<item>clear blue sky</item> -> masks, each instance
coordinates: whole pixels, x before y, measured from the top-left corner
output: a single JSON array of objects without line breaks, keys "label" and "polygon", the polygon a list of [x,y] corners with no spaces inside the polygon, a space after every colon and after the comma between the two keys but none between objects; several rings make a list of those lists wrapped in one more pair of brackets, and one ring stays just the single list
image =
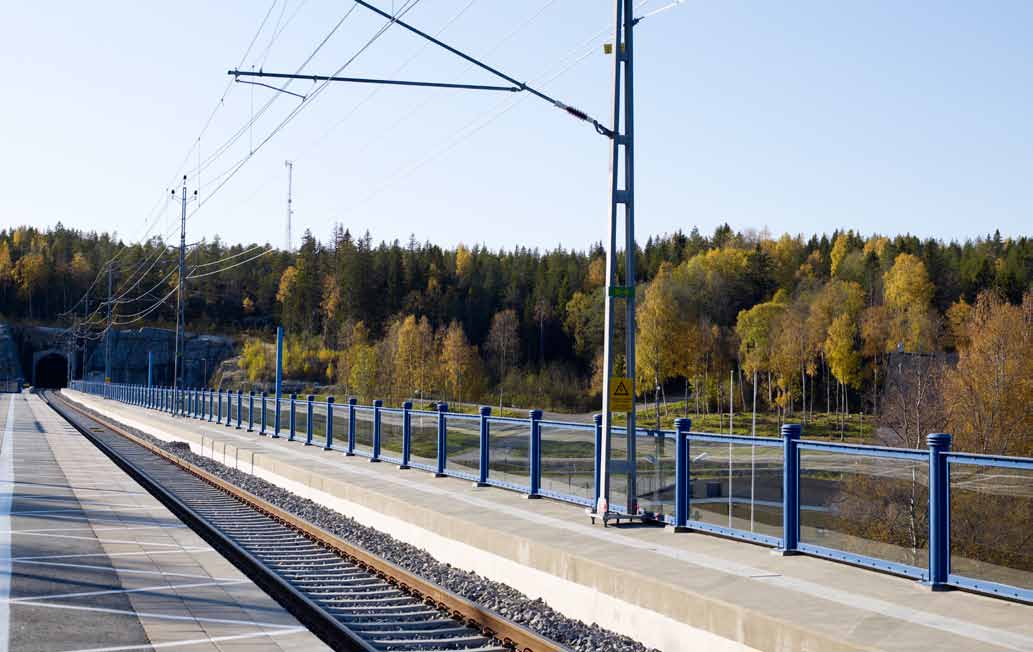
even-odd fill
[{"label": "clear blue sky", "polygon": [[[1033,221],[1033,39],[1033,2],[689,2],[639,24],[636,33],[638,237],[697,226],[706,233],[725,220],[735,227],[811,233],[843,228],[961,238],[987,233],[1030,234]],[[331,86],[251,159],[214,195],[214,179],[265,137],[298,101],[285,95],[222,157],[199,175],[203,205],[188,225],[189,238],[283,242],[287,158],[295,159],[295,234],[307,227],[324,239],[335,221],[381,240],[416,238],[441,243],[583,247],[606,237],[608,141],[545,103],[529,98],[467,137],[456,138],[512,100],[512,95],[384,87],[365,103],[370,86]],[[4,70],[0,119],[0,223],[112,230],[131,240],[144,235],[153,206],[160,206],[155,233],[174,232],[176,214],[162,196],[227,84],[226,70],[237,64],[272,1],[187,2],[4,2],[0,8],[0,70]],[[592,53],[546,86],[551,93],[602,118],[609,114],[610,62],[593,36],[611,21],[612,3],[604,0],[423,0],[406,18],[433,33],[465,8],[441,37],[524,80],[547,78],[573,58]],[[245,65],[292,72],[348,7],[348,3],[312,0],[278,2]],[[494,80],[394,27],[346,69],[349,74],[490,83]],[[383,22],[359,7],[305,70],[329,74],[349,57]],[[251,117],[252,87],[234,86],[199,144],[202,160]],[[196,150],[182,169],[196,188]],[[271,97],[271,90],[253,89],[255,108]],[[293,16],[266,54],[270,32]],[[640,13],[667,3],[651,0]]]}]

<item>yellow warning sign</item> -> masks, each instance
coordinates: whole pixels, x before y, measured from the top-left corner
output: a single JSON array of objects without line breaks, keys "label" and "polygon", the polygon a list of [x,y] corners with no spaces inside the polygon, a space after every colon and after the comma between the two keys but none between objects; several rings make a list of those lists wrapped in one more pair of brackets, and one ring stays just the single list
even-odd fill
[{"label": "yellow warning sign", "polygon": [[613,412],[631,412],[633,408],[633,400],[634,388],[632,379],[625,377],[611,377],[609,386],[610,410]]}]

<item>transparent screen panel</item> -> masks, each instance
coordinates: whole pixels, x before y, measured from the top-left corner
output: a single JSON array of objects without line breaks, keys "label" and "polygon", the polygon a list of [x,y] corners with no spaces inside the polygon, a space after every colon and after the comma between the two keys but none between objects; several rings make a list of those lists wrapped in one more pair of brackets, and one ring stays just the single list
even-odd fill
[{"label": "transparent screen panel", "polygon": [[402,411],[395,411],[381,410],[381,455],[393,458],[400,460],[402,455],[403,439],[403,415]]},{"label": "transparent screen panel", "polygon": [[636,449],[637,465],[637,487],[639,508],[659,516],[674,513],[675,457],[676,450],[674,439],[668,439],[662,431],[643,429],[637,429]]},{"label": "transparent screen panel", "polygon": [[926,459],[908,460],[832,451],[800,450],[800,541],[854,554],[922,568],[928,566],[928,465]]},{"label": "transparent screen panel", "polygon": [[782,497],[783,451],[781,446],[766,446],[744,443],[689,440],[690,472],[690,518],[710,525],[781,538],[782,534]]},{"label": "transparent screen panel", "polygon": [[547,491],[575,496],[592,501],[594,494],[594,427],[582,427],[541,424],[542,468],[541,488]]},{"label": "transparent screen panel", "polygon": [[[306,435],[307,421],[307,402],[299,400],[295,404],[294,412],[295,420],[295,437],[304,440]],[[289,422],[287,425],[289,435]]]},{"label": "transparent screen panel", "polygon": [[[327,408],[327,404],[316,402],[313,408],[313,443],[322,445],[325,441]],[[335,408],[335,417],[337,411]]]},{"label": "transparent screen panel", "polygon": [[[355,407],[355,451],[369,455],[372,453],[374,422],[374,409],[365,407]],[[344,428],[339,432],[335,431],[335,438],[342,442],[342,447],[347,440],[348,429],[347,417],[348,407],[346,406],[341,409],[346,418]]]},{"label": "transparent screen panel", "polygon": [[411,414],[411,462],[431,466],[436,466],[437,444],[437,434],[438,414],[419,411]]},{"label": "transparent screen panel", "polygon": [[522,487],[529,488],[529,451],[530,425],[529,421],[513,422],[489,419],[489,479]]},{"label": "transparent screen panel", "polygon": [[[241,406],[240,414],[241,424],[242,428],[248,428],[249,424],[253,427],[257,427],[257,421],[251,418],[252,413],[251,408],[253,404],[251,399],[248,395],[244,395],[241,397],[240,408]],[[257,408],[255,413],[257,416]]]},{"label": "transparent screen panel", "polygon": [[986,466],[952,463],[950,467],[950,519],[951,573],[972,579],[1010,585],[1027,590],[1033,590],[1033,487],[1033,469]]},{"label": "transparent screen panel", "polygon": [[624,428],[611,428],[610,462],[607,467],[610,484],[609,508],[613,510],[626,511],[628,503],[628,473],[629,467],[627,457],[628,449],[626,432]]},{"label": "transparent screen panel", "polygon": [[476,475],[479,471],[479,417],[474,417],[455,415],[449,415],[446,424],[447,440],[447,468]]},{"label": "transparent screen panel", "polygon": [[[342,405],[334,403],[332,415],[333,423],[332,444],[335,449],[340,450],[345,450],[347,445],[349,417],[347,404]],[[324,430],[324,442],[325,440],[325,428]]]},{"label": "transparent screen panel", "polygon": [[280,421],[280,436],[289,435],[290,401],[289,397],[281,399],[278,404],[275,398],[272,398],[273,412],[269,420],[271,432],[275,432],[276,417],[278,412]]}]

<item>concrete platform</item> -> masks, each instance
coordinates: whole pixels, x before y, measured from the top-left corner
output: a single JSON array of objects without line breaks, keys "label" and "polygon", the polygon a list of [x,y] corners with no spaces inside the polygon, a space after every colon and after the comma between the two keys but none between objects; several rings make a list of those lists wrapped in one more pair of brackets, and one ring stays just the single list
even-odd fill
[{"label": "concrete platform", "polygon": [[0,651],[115,650],[183,649],[193,651],[261,650],[265,652],[329,650],[317,638],[189,529],[33,394],[0,394]]},{"label": "concrete platform", "polygon": [[695,533],[673,535],[652,525],[611,528],[590,525],[581,508],[549,500],[527,501],[518,493],[495,488],[472,488],[469,482],[414,470],[400,470],[389,464],[369,464],[367,459],[191,419],[183,419],[66,390],[69,398],[161,439],[187,441],[196,452],[267,479],[431,552],[440,560],[510,584],[570,615],[629,635],[667,652],[686,650],[790,652],[866,650],[959,652],[1033,650],[1033,607],[962,592],[933,593],[913,581],[806,556],[778,557],[767,548]]}]

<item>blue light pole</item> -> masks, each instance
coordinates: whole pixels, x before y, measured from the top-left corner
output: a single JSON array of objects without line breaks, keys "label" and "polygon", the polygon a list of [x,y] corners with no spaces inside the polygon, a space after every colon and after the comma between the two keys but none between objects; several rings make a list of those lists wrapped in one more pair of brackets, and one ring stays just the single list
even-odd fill
[{"label": "blue light pole", "polygon": [[276,353],[275,401],[274,406],[275,413],[274,420],[274,432],[273,437],[278,439],[280,432],[280,403],[282,396],[283,355],[283,326],[277,326]]}]

